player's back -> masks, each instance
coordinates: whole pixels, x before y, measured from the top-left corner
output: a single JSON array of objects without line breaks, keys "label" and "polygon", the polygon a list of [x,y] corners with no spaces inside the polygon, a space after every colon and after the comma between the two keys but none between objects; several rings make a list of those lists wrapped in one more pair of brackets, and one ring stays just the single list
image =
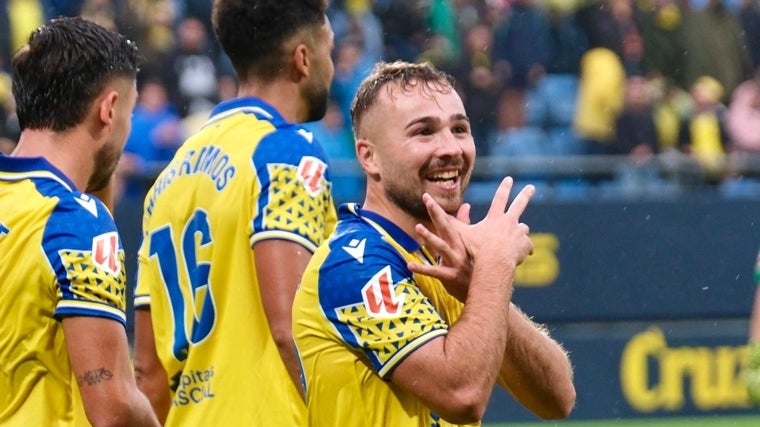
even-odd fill
[{"label": "player's back", "polygon": [[173,402],[166,425],[298,425],[303,423],[305,408],[286,370],[270,332],[260,296],[252,247],[257,241],[273,238],[292,240],[312,251],[324,238],[334,220],[334,209],[325,172],[326,164],[323,151],[297,126],[288,124],[270,107],[256,100],[248,99],[220,105],[199,133],[186,141],[149,192],[145,203],[136,306],[150,303],[158,354],[170,379]]},{"label": "player's back", "polygon": [[45,160],[37,158],[14,158],[0,156],[0,293],[0,413],[0,425],[73,425],[86,422],[79,391],[71,371],[60,317],[68,315],[89,315],[111,318],[125,324],[123,254],[113,220],[102,205],[92,197],[79,193],[72,182]]}]

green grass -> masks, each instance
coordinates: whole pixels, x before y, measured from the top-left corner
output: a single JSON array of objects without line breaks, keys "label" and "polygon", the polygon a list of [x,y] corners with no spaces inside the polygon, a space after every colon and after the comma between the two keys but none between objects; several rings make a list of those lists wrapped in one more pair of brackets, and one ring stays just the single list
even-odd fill
[{"label": "green grass", "polygon": [[482,427],[601,427],[611,426],[618,427],[756,427],[760,426],[760,415],[755,416],[708,416],[684,418],[662,418],[620,419],[585,421],[559,421],[508,423],[487,423]]}]

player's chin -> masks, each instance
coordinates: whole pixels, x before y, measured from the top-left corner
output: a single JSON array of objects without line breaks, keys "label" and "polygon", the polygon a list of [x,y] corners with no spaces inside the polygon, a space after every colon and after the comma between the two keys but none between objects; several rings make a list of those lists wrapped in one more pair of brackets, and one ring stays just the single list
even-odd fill
[{"label": "player's chin", "polygon": [[455,215],[463,203],[463,197],[461,191],[452,192],[445,192],[441,194],[431,194],[435,200],[442,209],[446,212],[451,215]]}]

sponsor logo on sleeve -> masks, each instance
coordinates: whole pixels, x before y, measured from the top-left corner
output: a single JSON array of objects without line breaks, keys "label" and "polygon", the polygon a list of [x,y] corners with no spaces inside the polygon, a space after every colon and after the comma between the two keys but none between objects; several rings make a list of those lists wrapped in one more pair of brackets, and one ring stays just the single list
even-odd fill
[{"label": "sponsor logo on sleeve", "polygon": [[119,275],[121,267],[118,256],[119,244],[118,234],[115,232],[108,232],[94,237],[92,243],[92,254],[93,262],[100,268],[114,275]]},{"label": "sponsor logo on sleeve", "polygon": [[405,298],[405,295],[396,295],[396,289],[391,274],[391,266],[386,266],[375,275],[362,289],[362,295],[364,303],[368,313],[373,317],[398,317],[402,310]]},{"label": "sponsor logo on sleeve", "polygon": [[299,179],[304,183],[305,187],[311,196],[313,197],[322,192],[325,173],[327,168],[327,164],[318,158],[311,156],[306,156],[301,159],[297,170]]}]

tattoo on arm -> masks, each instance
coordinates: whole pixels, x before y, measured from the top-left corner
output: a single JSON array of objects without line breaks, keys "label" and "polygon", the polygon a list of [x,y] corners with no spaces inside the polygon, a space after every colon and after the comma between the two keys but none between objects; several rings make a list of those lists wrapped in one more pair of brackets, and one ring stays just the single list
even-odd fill
[{"label": "tattoo on arm", "polygon": [[104,367],[99,369],[85,371],[83,375],[77,377],[78,383],[81,385],[85,385],[85,384],[90,386],[95,385],[104,381],[107,381],[113,378],[113,373],[105,368]]}]

